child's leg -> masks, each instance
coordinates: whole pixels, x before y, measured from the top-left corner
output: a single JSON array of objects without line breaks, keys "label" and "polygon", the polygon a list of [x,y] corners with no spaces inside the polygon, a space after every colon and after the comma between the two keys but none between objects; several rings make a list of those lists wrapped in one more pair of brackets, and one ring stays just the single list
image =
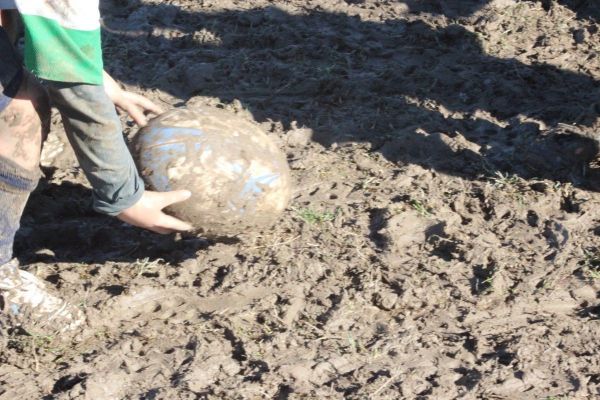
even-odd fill
[{"label": "child's leg", "polygon": [[[12,257],[12,251],[14,236],[19,227],[19,221],[29,195],[37,184],[39,176],[39,167],[29,170],[5,157],[0,156],[0,297],[1,301],[0,310],[0,326],[20,326],[28,331],[43,333],[72,330],[81,324],[84,319],[80,310],[46,291],[44,283],[31,274],[18,268],[18,263]],[[41,136],[41,124],[37,133]],[[1,119],[5,112],[0,112]]]},{"label": "child's leg", "polygon": [[43,133],[48,131],[49,109],[47,97],[41,86],[35,82],[34,78],[24,72],[8,38],[0,26],[0,266],[9,261],[12,256],[12,244],[23,209],[31,191],[36,187],[39,176],[39,160]]},{"label": "child's leg", "polygon": [[0,187],[0,326],[20,326],[28,331],[43,333],[72,330],[81,324],[84,319],[80,310],[46,291],[44,283],[31,274],[18,268],[18,263],[12,257],[13,240],[24,208],[30,194],[36,186],[40,175],[38,166],[43,132],[43,117],[39,116],[33,101],[27,102],[27,85],[22,85],[21,98],[17,101],[13,100],[5,110],[0,112]]},{"label": "child's leg", "polygon": [[30,193],[31,193],[36,186],[38,181],[39,175],[38,171],[30,171],[20,166],[13,161],[0,155],[0,267],[11,260],[14,236],[19,227],[20,218]]},{"label": "child's leg", "polygon": [[59,331],[73,328],[83,322],[83,317],[80,311],[47,292],[43,283],[33,275],[19,269],[16,261],[12,259],[12,251],[14,236],[19,227],[20,218],[30,193],[36,187],[40,173],[38,167],[42,140],[48,129],[49,109],[46,94],[31,76],[24,73],[20,68],[20,62],[14,53],[4,31],[0,28],[0,301],[0,327],[7,323],[12,326],[20,325],[28,330]]},{"label": "child's leg", "polygon": [[39,170],[40,153],[42,143],[49,130],[49,124],[50,112],[48,96],[44,88],[29,74],[23,71],[19,89],[12,97],[1,95],[5,99],[0,102],[8,103],[4,110],[0,109],[0,156],[10,160],[24,169],[31,171]]}]

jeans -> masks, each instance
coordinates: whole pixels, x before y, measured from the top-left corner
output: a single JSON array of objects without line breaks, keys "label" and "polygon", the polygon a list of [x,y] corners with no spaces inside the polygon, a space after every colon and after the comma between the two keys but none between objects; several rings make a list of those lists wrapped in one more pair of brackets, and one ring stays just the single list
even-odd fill
[{"label": "jeans", "polygon": [[96,211],[113,216],[130,207],[138,201],[144,192],[144,186],[122,134],[121,123],[115,111],[115,107],[104,91],[103,86],[45,81],[52,105],[58,109],[61,115],[67,136],[79,162],[93,189],[93,206]]}]

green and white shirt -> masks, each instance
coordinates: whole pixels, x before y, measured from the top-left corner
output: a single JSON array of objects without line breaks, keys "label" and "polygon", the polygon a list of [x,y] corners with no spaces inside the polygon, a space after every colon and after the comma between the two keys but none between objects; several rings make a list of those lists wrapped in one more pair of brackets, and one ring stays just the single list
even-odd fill
[{"label": "green and white shirt", "polygon": [[103,67],[101,45],[99,0],[12,0],[22,17],[25,28],[25,65],[33,74],[43,79],[64,82],[84,83],[100,85],[103,81],[102,75]]}]

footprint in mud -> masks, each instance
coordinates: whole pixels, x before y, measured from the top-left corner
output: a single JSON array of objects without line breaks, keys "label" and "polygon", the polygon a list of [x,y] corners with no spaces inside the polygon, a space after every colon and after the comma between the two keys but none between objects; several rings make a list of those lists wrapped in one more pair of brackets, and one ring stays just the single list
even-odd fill
[{"label": "footprint in mud", "polygon": [[146,287],[139,287],[132,290],[128,293],[112,297],[105,303],[99,311],[90,311],[95,316],[88,318],[94,326],[103,326],[108,323],[109,327],[117,328],[119,324],[137,320],[154,319],[178,319],[184,317],[178,314],[222,313],[236,310],[252,304],[252,303],[273,293],[272,289],[248,286],[242,288],[238,287],[234,293],[210,297],[200,297],[193,291],[179,288],[173,289]]},{"label": "footprint in mud", "polygon": [[415,247],[418,247],[425,243],[428,238],[434,235],[443,235],[445,223],[431,218],[427,218],[417,211],[411,210],[407,210],[395,215],[390,216],[388,209],[371,210],[371,237],[379,248],[383,248],[393,253],[404,253]]}]

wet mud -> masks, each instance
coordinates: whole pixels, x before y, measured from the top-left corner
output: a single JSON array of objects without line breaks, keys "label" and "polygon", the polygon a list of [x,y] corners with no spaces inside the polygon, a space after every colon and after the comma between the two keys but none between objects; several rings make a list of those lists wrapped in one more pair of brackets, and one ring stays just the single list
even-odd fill
[{"label": "wet mud", "polygon": [[[85,311],[89,323],[76,342],[57,337],[31,337],[18,330],[2,338],[0,358],[0,398],[93,399],[584,399],[600,397],[600,298],[600,165],[597,157],[600,104],[599,18],[595,6],[585,1],[441,1],[313,0],[309,1],[115,0],[102,3],[106,68],[129,88],[165,106],[217,105],[261,125],[286,153],[293,179],[292,203],[274,228],[222,241],[183,236],[156,236],[91,212],[89,189],[63,137],[56,114],[43,159],[45,178],[30,200],[15,250],[24,266]],[[123,115],[126,136],[136,132]]]}]

